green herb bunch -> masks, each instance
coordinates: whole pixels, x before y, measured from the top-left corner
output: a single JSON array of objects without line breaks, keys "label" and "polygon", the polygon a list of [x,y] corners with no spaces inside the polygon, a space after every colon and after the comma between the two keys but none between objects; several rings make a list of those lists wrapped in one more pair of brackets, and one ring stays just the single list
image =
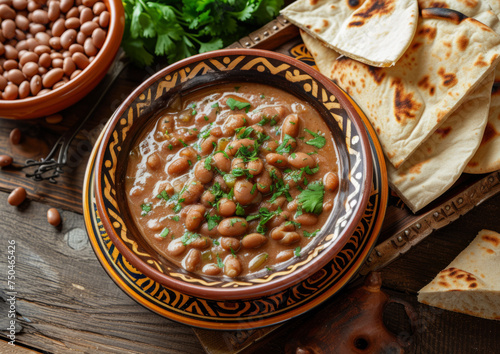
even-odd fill
[{"label": "green herb bunch", "polygon": [[128,56],[139,66],[151,65],[156,56],[164,56],[169,64],[195,54],[220,49],[230,44],[271,20],[276,16],[283,5],[283,0],[162,0],[156,1],[134,0],[123,0],[126,22],[122,46]]}]

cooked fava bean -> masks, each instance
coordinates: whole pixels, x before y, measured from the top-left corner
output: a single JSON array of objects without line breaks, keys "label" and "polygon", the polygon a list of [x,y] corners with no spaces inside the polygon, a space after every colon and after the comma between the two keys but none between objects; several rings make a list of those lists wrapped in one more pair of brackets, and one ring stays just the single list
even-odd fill
[{"label": "cooked fava bean", "polygon": [[152,154],[148,156],[147,162],[147,166],[152,170],[156,170],[160,168],[161,166],[161,162],[160,158],[157,153],[152,153]]},{"label": "cooked fava bean", "polygon": [[224,265],[224,272],[227,276],[232,278],[236,277],[240,274],[242,270],[242,266],[240,261],[237,258],[230,255],[225,258]]},{"label": "cooked fava bean", "polygon": [[242,127],[246,125],[247,119],[246,115],[242,114],[233,114],[228,117],[227,118],[225,123],[222,127],[223,134],[226,136],[231,136],[235,134],[236,129]]},{"label": "cooked fava bean", "polygon": [[219,170],[228,173],[231,169],[231,163],[230,159],[226,157],[223,153],[216,153],[213,157],[213,159],[215,167],[219,169]]},{"label": "cooked fava bean", "polygon": [[229,252],[238,252],[241,246],[241,242],[237,238],[231,237],[221,237],[220,240],[220,244],[222,248]]},{"label": "cooked fava bean", "polygon": [[276,258],[276,261],[280,263],[283,262],[284,262],[294,257],[294,251],[290,249],[291,250],[286,250],[279,252]]},{"label": "cooked fava bean", "polygon": [[213,171],[205,169],[205,160],[203,159],[196,164],[194,170],[194,175],[197,180],[204,184],[209,183],[213,178]]},{"label": "cooked fava bean", "polygon": [[169,254],[172,256],[177,256],[181,254],[186,250],[186,246],[183,244],[181,239],[176,239],[169,243],[167,250],[168,254]]},{"label": "cooked fava bean", "polygon": [[297,153],[292,153],[288,158],[288,163],[292,166],[298,169],[303,168],[307,166],[311,168],[315,167],[316,163],[314,159],[310,156],[305,153],[301,152],[295,152]]},{"label": "cooked fava bean", "polygon": [[169,164],[167,170],[170,175],[178,175],[183,173],[190,168],[189,159],[185,157],[180,157],[173,161]]},{"label": "cooked fava bean", "polygon": [[243,248],[249,249],[261,247],[263,245],[267,242],[267,238],[263,235],[258,233],[252,233],[252,234],[245,235],[241,241]]},{"label": "cooked fava bean", "polygon": [[213,276],[217,275],[221,272],[221,268],[220,268],[216,265],[212,263],[210,264],[206,264],[203,268],[202,272],[207,275],[211,275]]},{"label": "cooked fava bean", "polygon": [[[320,231],[333,208],[338,187],[332,191],[328,173],[339,170],[332,137],[326,124],[315,110],[291,94],[262,85],[251,83],[239,83],[201,89],[172,102],[154,117],[154,121],[134,146],[127,162],[126,195],[133,218],[144,239],[164,256],[181,268],[206,276],[244,277],[255,272],[272,272],[281,270],[279,263],[293,260],[296,247],[306,250],[314,235],[326,235]],[[91,43],[93,38],[90,34],[84,41],[69,47],[74,55],[51,56],[51,60],[71,58],[78,53],[89,56],[83,43]],[[311,139],[309,131],[321,131],[327,141],[322,149],[306,143]],[[156,170],[150,168],[147,157],[156,153],[162,162]],[[169,237],[157,237],[166,227]],[[100,16],[93,16],[89,21],[96,23],[100,21]],[[190,250],[200,251],[194,257]],[[151,231],[151,226],[159,227],[157,231]],[[192,256],[197,261],[187,262]],[[167,182],[171,190],[167,191]]]},{"label": "cooked fava bean", "polygon": [[223,216],[224,217],[228,217],[234,215],[236,211],[236,205],[233,201],[226,198],[222,198],[219,202],[219,215]]},{"label": "cooked fava bean", "polygon": [[250,152],[254,150],[254,147],[255,141],[251,139],[239,139],[227,145],[226,150],[227,154],[231,156],[233,156],[243,147],[247,148]]},{"label": "cooked fava bean", "polygon": [[330,192],[334,192],[337,190],[339,183],[338,175],[332,172],[328,172],[324,177],[323,179],[323,183],[326,191]]},{"label": "cooked fava bean", "polygon": [[246,205],[250,204],[255,197],[255,193],[254,184],[251,182],[247,180],[239,180],[235,182],[234,191],[234,196],[236,201],[242,205]]},{"label": "cooked fava bean", "polygon": [[270,153],[266,155],[266,159],[268,163],[276,167],[280,168],[284,168],[288,167],[288,162],[287,158],[280,154],[274,153]]},{"label": "cooked fava bean", "polygon": [[203,221],[204,220],[203,215],[203,214],[196,210],[190,210],[187,214],[185,223],[186,227],[189,231],[193,231],[197,230]]},{"label": "cooked fava bean", "polygon": [[255,159],[257,160],[253,160],[249,162],[248,161],[247,167],[249,171],[248,171],[251,175],[255,176],[260,174],[263,170],[264,168],[264,164],[260,158]]},{"label": "cooked fava bean", "polygon": [[232,217],[230,218],[226,218],[221,221],[218,226],[218,230],[221,235],[234,237],[243,235],[246,232],[248,225],[247,221],[243,218],[237,217]]},{"label": "cooked fava bean", "polygon": [[17,187],[9,194],[8,199],[7,198],[9,204],[13,206],[18,206],[26,199],[27,195],[26,190],[22,187]]},{"label": "cooked fava bean", "polygon": [[302,225],[307,226],[311,226],[316,224],[318,220],[318,218],[316,215],[309,213],[303,213],[302,215],[296,216],[295,215],[294,220]]},{"label": "cooked fava bean", "polygon": [[256,271],[260,269],[266,262],[269,256],[268,253],[264,252],[254,257],[249,263],[249,270],[252,271]]},{"label": "cooked fava bean", "polygon": [[180,196],[180,199],[184,201],[181,203],[188,204],[192,204],[199,200],[199,199],[204,191],[204,188],[202,184],[198,181],[191,181],[187,183],[187,187],[184,191]]},{"label": "cooked fava bean", "polygon": [[183,261],[184,268],[189,271],[194,271],[201,262],[201,254],[200,250],[196,249],[191,249],[186,256]]},{"label": "cooked fava bean", "polygon": [[200,145],[201,154],[205,156],[205,155],[209,155],[214,149],[217,144],[217,138],[213,136],[209,136],[207,139],[203,140],[203,141]]},{"label": "cooked fava bean", "polygon": [[299,134],[300,130],[299,123],[299,118],[297,114],[291,114],[286,117],[286,118],[283,123],[281,133],[282,131],[282,136],[283,138],[286,134],[294,138],[296,138]]}]

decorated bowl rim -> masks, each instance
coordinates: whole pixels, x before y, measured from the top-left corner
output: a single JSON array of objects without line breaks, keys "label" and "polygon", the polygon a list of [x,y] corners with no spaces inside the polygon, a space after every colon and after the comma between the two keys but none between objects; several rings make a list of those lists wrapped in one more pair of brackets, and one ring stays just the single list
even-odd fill
[{"label": "decorated bowl rim", "polygon": [[[286,55],[265,50],[255,49],[223,49],[193,56],[175,63],[157,72],[138,86],[124,101],[112,116],[105,132],[97,154],[95,179],[96,187],[96,199],[97,209],[105,229],[114,245],[131,264],[148,277],[170,288],[175,289],[184,293],[214,299],[221,298],[229,300],[258,297],[277,292],[309,277],[319,270],[339,252],[355,229],[359,222],[368,203],[371,189],[373,164],[371,157],[368,136],[360,116],[343,91],[327,78],[308,65]],[[197,62],[202,62],[215,57],[232,56],[238,55],[277,60],[304,71],[321,84],[340,102],[341,108],[345,110],[350,120],[356,127],[362,152],[361,162],[364,168],[363,179],[360,183],[359,201],[353,208],[352,214],[337,241],[332,245],[324,250],[299,271],[274,279],[266,283],[256,284],[246,287],[219,287],[215,288],[186,282],[169,276],[149,265],[128,247],[116,232],[108,215],[104,203],[103,186],[101,182],[101,176],[106,148],[117,124],[130,106],[140,95],[157,81],[171,73]]]}]

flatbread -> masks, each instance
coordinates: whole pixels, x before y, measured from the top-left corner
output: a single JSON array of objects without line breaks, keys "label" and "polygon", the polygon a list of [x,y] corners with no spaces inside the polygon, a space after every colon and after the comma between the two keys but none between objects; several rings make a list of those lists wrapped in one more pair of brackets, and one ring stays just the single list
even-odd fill
[{"label": "flatbread", "polygon": [[466,99],[462,104],[410,157],[399,169],[395,169],[391,164],[387,164],[389,185],[401,198],[414,213],[421,209],[437,198],[452,186],[462,173],[468,162],[474,155],[478,148],[487,124],[491,93],[495,73],[491,72],[488,76]]},{"label": "flatbread", "polygon": [[[419,23],[417,32],[410,47],[394,68],[376,68],[345,57],[340,57],[332,62],[329,68],[323,67],[322,72],[350,94],[366,114],[377,133],[385,154],[390,162],[397,168],[443,123],[485,77],[490,73],[500,60],[500,36],[482,23],[447,9],[425,9]],[[329,57],[335,57],[337,53],[330,53],[318,43],[315,51]]]},{"label": "flatbread", "polygon": [[447,268],[440,272],[433,281],[419,291],[418,301],[425,304],[444,309],[488,319],[500,320],[500,234],[490,230],[482,230],[467,248],[456,257]]},{"label": "flatbread", "polygon": [[473,18],[493,29],[495,32],[500,33],[500,21],[498,17],[498,12],[495,12],[491,5],[498,0],[476,0],[472,1],[468,0],[417,0],[420,9],[429,8],[446,8],[454,10]]},{"label": "flatbread", "polygon": [[298,0],[281,11],[284,17],[314,37],[320,39],[329,47],[349,57],[373,66],[385,67],[394,65],[407,49],[415,33],[418,16],[418,6],[416,0],[368,0],[364,1],[354,0]]},{"label": "flatbread", "polygon": [[[464,171],[467,173],[479,174],[492,172],[500,169],[500,82],[495,82],[493,87],[489,112],[489,117],[483,137],[478,150],[471,160],[468,163]],[[497,67],[497,73],[499,70],[497,65]]]}]

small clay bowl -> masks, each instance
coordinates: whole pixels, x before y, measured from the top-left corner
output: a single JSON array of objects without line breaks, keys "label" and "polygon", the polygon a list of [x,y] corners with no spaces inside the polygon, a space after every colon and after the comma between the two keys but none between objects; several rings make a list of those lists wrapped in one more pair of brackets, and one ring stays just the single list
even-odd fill
[{"label": "small clay bowl", "polygon": [[[312,276],[330,261],[346,243],[355,230],[367,206],[372,182],[372,163],[368,137],[361,119],[345,94],[332,82],[311,67],[295,59],[276,53],[262,50],[228,49],[201,54],[181,61],[162,70],[147,80],[130,95],[117,110],[106,128],[96,162],[96,200],[98,213],[111,240],[123,256],[135,267],[145,275],[169,288],[188,294],[210,299],[249,299],[273,294]],[[300,257],[287,261],[272,273],[261,272],[242,278],[214,277],[197,275],[184,270],[157,254],[142,237],[130,216],[126,202],[123,182],[130,148],[152,117],[176,95],[216,84],[241,81],[262,83],[280,88],[305,100],[318,110],[332,132],[338,152],[340,188],[333,210],[326,224]]]},{"label": "small clay bowl", "polygon": [[110,21],[105,42],[95,58],[82,72],[82,73],[64,85],[44,95],[13,100],[0,100],[0,118],[23,119],[37,118],[50,115],[60,111],[76,103],[88,94],[104,77],[113,62],[116,55],[119,50],[125,24],[124,9],[121,0],[102,0],[106,5],[107,9],[110,13]]}]

